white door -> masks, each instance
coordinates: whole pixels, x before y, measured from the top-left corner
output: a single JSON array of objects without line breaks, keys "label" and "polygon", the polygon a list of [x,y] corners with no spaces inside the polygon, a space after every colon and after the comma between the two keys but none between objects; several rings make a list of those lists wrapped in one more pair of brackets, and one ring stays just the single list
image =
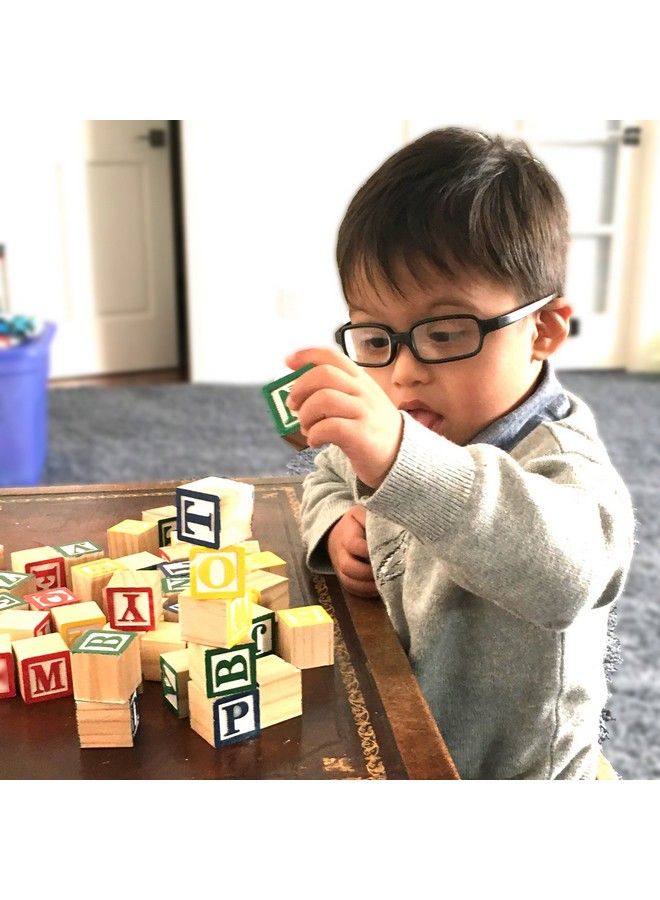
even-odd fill
[{"label": "white door", "polygon": [[27,123],[4,123],[0,183],[4,207],[0,217],[0,242],[5,244],[12,311],[30,313],[56,321],[58,328],[51,355],[51,378],[138,371],[178,366],[178,351],[168,123],[150,120],[99,121],[57,122],[38,128]]}]

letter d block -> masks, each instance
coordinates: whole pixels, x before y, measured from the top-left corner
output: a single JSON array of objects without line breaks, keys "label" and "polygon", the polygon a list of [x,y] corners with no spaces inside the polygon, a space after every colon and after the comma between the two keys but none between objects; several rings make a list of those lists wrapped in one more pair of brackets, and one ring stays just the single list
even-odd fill
[{"label": "letter d block", "polygon": [[19,684],[21,695],[26,703],[35,703],[73,695],[73,688],[70,657],[70,652],[61,635],[55,633],[37,637],[14,641],[13,646],[17,667]]},{"label": "letter d block", "polygon": [[217,648],[191,643],[188,648],[190,678],[203,687],[207,697],[222,697],[242,691],[254,690],[257,686],[256,673],[256,649],[253,642],[249,641],[230,648]]},{"label": "letter d block", "polygon": [[0,634],[0,700],[10,698],[16,696],[16,688],[14,672],[14,660],[10,636],[5,634]]},{"label": "letter d block", "polygon": [[129,699],[142,680],[139,639],[135,633],[91,629],[76,640],[71,649],[71,660],[74,696],[76,700],[123,702]]},{"label": "letter d block", "polygon": [[245,594],[246,586],[246,554],[243,548],[235,547],[218,550],[210,550],[200,547],[193,547],[190,556],[190,595],[196,599],[232,599]]},{"label": "letter d block", "polygon": [[189,700],[191,728],[199,734],[212,746],[219,748],[250,739],[259,735],[260,731],[259,691],[241,692],[223,698],[209,699],[205,697],[202,689],[192,679],[189,683]]}]

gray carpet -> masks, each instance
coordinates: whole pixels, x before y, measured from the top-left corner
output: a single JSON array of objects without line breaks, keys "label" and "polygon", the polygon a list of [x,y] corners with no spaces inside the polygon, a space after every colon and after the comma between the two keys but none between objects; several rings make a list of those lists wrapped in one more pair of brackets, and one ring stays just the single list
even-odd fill
[{"label": "gray carpet", "polygon": [[[55,389],[50,391],[50,450],[44,477],[45,484],[63,484],[180,479],[184,481],[212,473],[223,476],[284,474],[297,453],[274,432],[258,386],[191,385],[175,384],[136,388],[93,388]],[[609,706],[615,719],[608,726],[610,737],[603,750],[622,777],[629,779],[660,778],[660,451],[660,376],[635,376],[619,372],[563,373],[559,377],[565,386],[589,402],[599,422],[602,437],[631,492],[638,517],[638,545],[626,589],[618,605],[618,631],[623,661],[614,678]]]}]

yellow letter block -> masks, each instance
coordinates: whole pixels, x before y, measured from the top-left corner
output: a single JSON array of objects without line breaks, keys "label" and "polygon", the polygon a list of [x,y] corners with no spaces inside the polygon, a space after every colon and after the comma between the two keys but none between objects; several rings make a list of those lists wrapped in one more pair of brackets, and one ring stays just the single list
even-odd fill
[{"label": "yellow letter block", "polygon": [[204,644],[213,647],[231,648],[245,637],[252,624],[252,600],[248,594],[233,599],[199,600],[183,593],[179,597],[179,621],[182,639],[190,643]]},{"label": "yellow letter block", "polygon": [[300,669],[304,669],[334,664],[334,624],[332,619],[320,605],[281,610],[277,614],[277,637],[278,655]]},{"label": "yellow letter block", "polygon": [[116,561],[108,558],[102,558],[94,561],[72,566],[71,571],[72,593],[82,601],[93,601],[99,604],[103,604],[103,590],[115,572],[123,570],[124,566]]},{"label": "yellow letter block", "polygon": [[98,604],[93,601],[88,601],[52,609],[50,614],[57,630],[61,635],[69,649],[80,635],[90,629],[102,628],[106,623],[106,618]]},{"label": "yellow letter block", "polygon": [[195,546],[190,553],[190,595],[196,599],[231,599],[245,595],[246,590],[246,577],[245,550],[240,547],[234,547],[215,550]]}]

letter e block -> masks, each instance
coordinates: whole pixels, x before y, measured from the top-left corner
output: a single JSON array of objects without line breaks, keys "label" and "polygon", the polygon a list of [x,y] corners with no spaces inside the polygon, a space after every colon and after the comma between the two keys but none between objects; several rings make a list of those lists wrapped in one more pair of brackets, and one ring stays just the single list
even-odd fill
[{"label": "letter e block", "polygon": [[64,559],[52,546],[43,547],[14,552],[11,556],[12,571],[35,575],[36,591],[44,591],[62,587],[66,587],[66,577]]},{"label": "letter e block", "polygon": [[26,703],[36,703],[73,695],[73,688],[71,671],[70,652],[60,634],[55,633],[42,636],[15,641],[13,647],[17,665],[18,677],[21,695]]},{"label": "letter e block", "polygon": [[194,547],[190,555],[190,595],[196,599],[231,599],[245,595],[246,579],[245,552],[243,548],[237,547],[218,550],[210,550],[200,547]]},{"label": "letter e block", "polygon": [[300,669],[304,669],[334,664],[334,622],[322,606],[315,605],[283,610],[277,613],[278,634],[277,639],[278,655]]}]

